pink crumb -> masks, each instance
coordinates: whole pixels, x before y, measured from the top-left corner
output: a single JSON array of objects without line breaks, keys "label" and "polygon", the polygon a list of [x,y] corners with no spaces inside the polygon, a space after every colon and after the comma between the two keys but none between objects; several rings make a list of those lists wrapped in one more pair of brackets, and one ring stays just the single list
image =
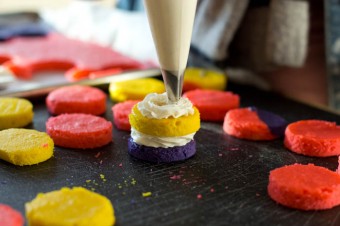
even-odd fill
[{"label": "pink crumb", "polygon": [[214,188],[212,188],[211,187],[210,192],[215,192]]},{"label": "pink crumb", "polygon": [[95,156],[95,158],[98,158],[99,157],[101,153],[99,151]]},{"label": "pink crumb", "polygon": [[230,148],[230,150],[235,151],[240,149],[237,147],[232,147],[234,148]]},{"label": "pink crumb", "polygon": [[202,199],[202,195],[200,194],[198,194],[197,197],[197,199]]},{"label": "pink crumb", "polygon": [[218,156],[221,157],[224,155],[220,153],[219,152]]},{"label": "pink crumb", "polygon": [[124,165],[121,163],[120,162],[119,167],[122,167]]},{"label": "pink crumb", "polygon": [[169,178],[172,180],[177,180],[181,179],[181,175],[174,175]]}]

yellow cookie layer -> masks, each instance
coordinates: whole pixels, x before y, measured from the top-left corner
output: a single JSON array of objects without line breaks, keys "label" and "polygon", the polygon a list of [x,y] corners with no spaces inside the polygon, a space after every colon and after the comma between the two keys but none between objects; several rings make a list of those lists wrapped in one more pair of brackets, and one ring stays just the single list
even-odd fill
[{"label": "yellow cookie layer", "polygon": [[109,87],[109,91],[111,99],[116,102],[122,102],[128,100],[140,100],[144,99],[145,96],[150,93],[161,93],[165,92],[165,88],[163,82],[157,79],[151,78],[144,78],[140,79],[132,80],[117,82],[111,82]]},{"label": "yellow cookie layer", "polygon": [[199,130],[200,126],[200,120],[199,111],[194,106],[194,113],[193,115],[178,117],[180,118],[175,118],[171,117],[166,119],[151,119],[146,117],[142,115],[136,104],[132,110],[131,114],[129,116],[129,120],[132,127],[136,130],[142,133],[149,135],[161,137],[172,137],[183,136],[194,133]]},{"label": "yellow cookie layer", "polygon": [[48,192],[43,194],[41,193],[37,195],[37,197],[30,202],[25,204],[26,215],[29,226],[112,226],[115,222],[114,210],[110,200],[104,196],[81,187],[75,187],[71,189],[65,187],[60,190]]},{"label": "yellow cookie layer", "polygon": [[28,100],[19,98],[2,97],[1,99],[0,97],[0,130],[5,129],[12,128],[16,128],[23,127],[27,125],[31,122],[32,122],[33,116],[33,105]]},{"label": "yellow cookie layer", "polygon": [[213,70],[208,70],[200,68],[187,68],[184,75],[184,84],[187,83],[197,86],[197,88],[207,89],[220,90],[225,90],[227,81],[227,76],[224,74],[220,72]]},{"label": "yellow cookie layer", "polygon": [[52,139],[46,133],[28,129],[22,129],[14,128],[0,131],[0,159],[4,160],[13,164],[22,166],[25,165],[31,165],[39,163],[47,160],[52,157],[54,148],[54,143]]}]

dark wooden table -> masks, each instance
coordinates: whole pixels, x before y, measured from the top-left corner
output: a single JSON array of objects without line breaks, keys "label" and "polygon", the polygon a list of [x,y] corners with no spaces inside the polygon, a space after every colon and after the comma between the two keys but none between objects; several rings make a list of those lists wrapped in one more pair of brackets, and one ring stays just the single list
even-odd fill
[{"label": "dark wooden table", "polygon": [[[141,225],[234,225],[287,225],[291,226],[314,225],[340,225],[340,207],[322,211],[301,211],[287,208],[277,204],[268,197],[267,192],[268,177],[270,170],[289,164],[298,163],[313,163],[333,170],[337,169],[337,157],[322,158],[308,157],[293,153],[284,148],[282,139],[265,142],[255,142],[236,139],[223,133],[222,123],[211,123],[203,122],[201,128],[195,137],[197,144],[197,154],[187,161],[173,164],[152,164],[132,158],[127,154],[127,140],[130,133],[113,129],[113,143],[102,148],[91,150],[73,150],[56,147],[53,158],[38,165],[18,167],[0,160],[0,203],[6,203],[24,213],[24,204],[32,199],[40,192],[47,192],[65,187],[82,186],[104,195],[110,199],[114,205],[117,221],[116,225],[126,226]],[[314,108],[285,98],[275,94],[261,91],[251,87],[229,84],[228,89],[241,95],[241,106],[256,106],[277,113],[291,122],[303,119],[319,119],[340,122],[339,115]],[[45,123],[49,116],[43,98],[34,99],[34,123],[27,128],[45,131]],[[111,107],[113,103],[108,99],[108,108],[104,117],[112,121]],[[146,192],[151,192],[151,196],[144,197]]]}]

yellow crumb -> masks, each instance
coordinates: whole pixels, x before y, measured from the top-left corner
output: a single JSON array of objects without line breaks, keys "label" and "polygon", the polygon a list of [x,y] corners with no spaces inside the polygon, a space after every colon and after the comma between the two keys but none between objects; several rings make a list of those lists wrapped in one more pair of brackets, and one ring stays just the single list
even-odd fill
[{"label": "yellow crumb", "polygon": [[143,195],[141,196],[145,197],[149,197],[153,194],[150,192],[146,192],[141,194]]}]

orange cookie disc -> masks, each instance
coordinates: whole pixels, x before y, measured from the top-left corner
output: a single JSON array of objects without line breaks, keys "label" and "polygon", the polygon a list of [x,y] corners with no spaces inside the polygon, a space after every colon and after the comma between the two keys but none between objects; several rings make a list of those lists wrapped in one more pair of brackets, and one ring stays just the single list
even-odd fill
[{"label": "orange cookie disc", "polygon": [[112,141],[112,123],[103,118],[97,116],[86,114],[63,114],[58,116],[49,118],[46,124],[46,130],[53,140],[55,144],[62,147],[84,149],[88,149],[100,147],[106,145]]},{"label": "orange cookie disc", "polygon": [[83,113],[88,114],[99,115],[103,114],[106,110],[106,94],[101,90],[97,88],[88,86],[73,85],[60,88],[53,91],[47,96],[46,100],[46,104],[48,109],[51,114],[56,115],[67,113]]},{"label": "orange cookie disc", "polygon": [[340,155],[340,127],[333,122],[324,121],[320,120],[300,120],[302,121],[295,122],[288,125],[285,132],[285,136],[284,145],[290,150],[297,153],[305,155],[312,156],[324,157],[331,156]]},{"label": "orange cookie disc", "polygon": [[133,106],[139,102],[139,100],[129,100],[124,102],[115,104],[112,108],[113,116],[113,120],[114,124],[118,129],[123,130],[130,131],[131,127],[129,120],[129,114],[130,114],[133,107]]},{"label": "orange cookie disc", "polygon": [[224,132],[228,134],[241,139],[256,140],[272,140],[282,136],[284,133],[287,123],[282,117],[271,112],[260,109],[253,107],[246,108],[233,109],[227,112],[224,120],[223,127]]},{"label": "orange cookie disc", "polygon": [[316,166],[312,164],[305,165],[297,164],[286,166],[271,171],[269,178],[268,193],[271,198],[282,205],[293,208],[304,210],[319,210],[331,208],[340,204],[340,175],[323,167]]},{"label": "orange cookie disc", "polygon": [[231,109],[238,108],[240,104],[240,97],[236,94],[230,92],[215,90],[209,90],[197,89],[195,90],[188,91],[183,94],[183,96],[188,98],[192,102],[195,107],[197,107],[200,113],[200,117],[202,121],[223,121],[226,113]]}]

